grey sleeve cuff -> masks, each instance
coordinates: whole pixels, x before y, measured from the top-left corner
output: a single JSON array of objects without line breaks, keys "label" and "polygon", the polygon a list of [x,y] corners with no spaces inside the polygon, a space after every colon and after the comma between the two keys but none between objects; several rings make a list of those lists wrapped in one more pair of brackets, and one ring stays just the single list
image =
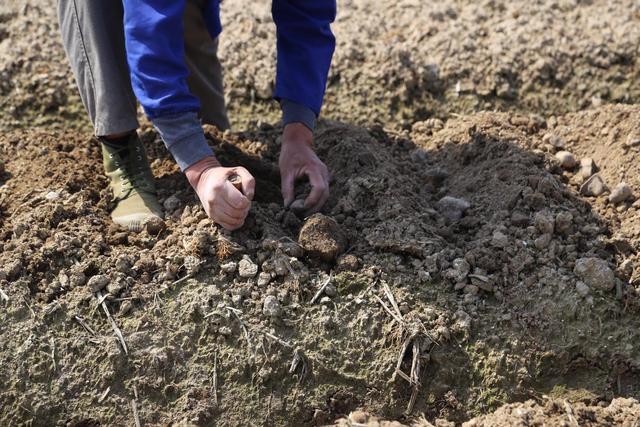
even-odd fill
[{"label": "grey sleeve cuff", "polygon": [[312,131],[315,131],[316,121],[316,115],[313,110],[304,105],[283,98],[280,103],[283,115],[283,124],[286,125],[290,123],[302,123]]},{"label": "grey sleeve cuff", "polygon": [[206,157],[214,155],[213,151],[206,141],[200,120],[195,112],[188,112],[167,116],[157,117],[152,120],[154,126],[158,131],[166,146],[176,161],[182,172],[198,161]]}]

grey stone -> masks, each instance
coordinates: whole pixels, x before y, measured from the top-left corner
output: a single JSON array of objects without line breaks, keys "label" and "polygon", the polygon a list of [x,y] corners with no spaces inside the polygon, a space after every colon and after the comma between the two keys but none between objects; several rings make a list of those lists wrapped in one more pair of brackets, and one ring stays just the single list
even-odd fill
[{"label": "grey stone", "polygon": [[574,273],[586,284],[590,287],[593,288],[605,290],[611,290],[615,284],[615,280],[614,273],[606,261],[595,257],[587,257],[576,260],[574,269]]},{"label": "grey stone", "polygon": [[469,273],[470,269],[470,265],[465,259],[461,258],[456,258],[452,263],[452,267],[444,272],[444,276],[452,281],[457,283],[465,281]]},{"label": "grey stone", "polygon": [[229,274],[235,273],[239,265],[235,262],[231,261],[226,263],[225,263],[220,266],[221,269],[224,273]]},{"label": "grey stone", "polygon": [[548,133],[544,135],[542,139],[544,143],[548,143],[556,148],[564,148],[566,145],[565,141],[559,136],[555,134],[551,133]]},{"label": "grey stone", "polygon": [[172,212],[176,210],[180,207],[181,203],[180,199],[174,195],[170,195],[163,203],[164,209],[168,212]]},{"label": "grey stone", "polygon": [[572,169],[576,166],[578,162],[575,156],[571,153],[567,151],[560,151],[555,154],[556,159],[560,162],[560,166],[564,169],[568,170]]},{"label": "grey stone", "polygon": [[496,247],[503,248],[507,247],[509,244],[509,238],[503,233],[499,231],[495,231],[492,237],[491,244]]},{"label": "grey stone", "polygon": [[238,264],[238,273],[240,277],[245,278],[251,278],[255,276],[258,272],[258,265],[253,262],[249,257],[245,255],[242,260]]},{"label": "grey stone", "polygon": [[258,286],[263,287],[267,285],[271,282],[272,278],[271,274],[263,271],[258,276],[258,283],[257,281]]},{"label": "grey stone", "polygon": [[582,185],[580,189],[580,193],[585,196],[591,196],[595,197],[599,196],[605,192],[607,188],[606,184],[602,177],[598,174],[594,174],[586,181]]},{"label": "grey stone", "polygon": [[552,235],[548,233],[546,233],[539,236],[539,237],[534,240],[534,245],[538,250],[542,250],[548,247],[552,239]]},{"label": "grey stone", "polygon": [[263,314],[270,317],[280,317],[282,309],[280,304],[276,297],[272,295],[268,295],[264,300],[263,305]]},{"label": "grey stone", "polygon": [[609,197],[609,201],[615,204],[621,203],[629,199],[633,196],[633,192],[629,185],[624,182],[619,183],[612,191]]},{"label": "grey stone", "polygon": [[580,162],[580,167],[579,174],[582,179],[585,180],[589,179],[591,176],[597,172],[597,167],[593,159],[589,158],[583,158]]}]

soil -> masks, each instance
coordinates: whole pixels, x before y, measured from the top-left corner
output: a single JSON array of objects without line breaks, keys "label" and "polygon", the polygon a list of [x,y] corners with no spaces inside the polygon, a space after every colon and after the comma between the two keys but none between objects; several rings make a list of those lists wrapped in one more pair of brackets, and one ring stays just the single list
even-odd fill
[{"label": "soil", "polygon": [[[281,131],[269,93],[273,67],[273,36],[266,2],[224,1],[225,36],[220,39],[232,119],[241,132],[222,132],[207,126],[206,136],[223,164],[246,166],[257,180],[256,197],[245,227],[228,234],[207,219],[190,187],[149,124],[140,128],[166,212],[166,227],[151,227],[136,235],[112,225],[107,177],[102,176],[98,143],[91,136],[59,43],[52,2],[43,0],[0,6],[0,423],[4,425],[132,425],[137,417],[143,425],[511,425],[637,425],[640,419],[640,162],[638,52],[640,11],[636,2],[413,2],[342,1],[335,30],[339,40],[323,119],[314,137],[317,151],[332,172],[331,196],[321,215],[305,218],[282,207],[277,164]],[[586,197],[585,180],[602,179],[603,193]],[[624,181],[633,193],[621,201],[609,196]],[[564,151],[591,168],[573,166]]]}]

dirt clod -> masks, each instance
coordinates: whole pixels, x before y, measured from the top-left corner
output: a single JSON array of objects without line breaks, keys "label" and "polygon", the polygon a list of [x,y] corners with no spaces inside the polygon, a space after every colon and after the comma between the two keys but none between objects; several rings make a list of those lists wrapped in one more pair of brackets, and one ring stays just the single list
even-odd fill
[{"label": "dirt clod", "polygon": [[97,292],[105,288],[110,282],[110,278],[106,275],[98,274],[90,277],[87,283],[88,286],[93,293]]},{"label": "dirt clod", "polygon": [[346,250],[347,243],[347,239],[338,223],[333,219],[321,214],[315,214],[306,220],[299,233],[298,241],[301,247],[306,251],[309,256],[318,258],[324,261],[329,262],[335,261],[338,256]]},{"label": "dirt clod", "polygon": [[609,200],[611,203],[618,204],[623,202],[629,199],[633,196],[633,192],[630,186],[626,182],[622,182],[615,187],[611,192],[609,196]]},{"label": "dirt clod", "polygon": [[612,290],[615,284],[615,279],[614,274],[607,262],[601,259],[593,257],[589,257],[587,258],[581,258],[575,261],[574,273],[583,280],[586,284],[592,288],[604,290]]}]

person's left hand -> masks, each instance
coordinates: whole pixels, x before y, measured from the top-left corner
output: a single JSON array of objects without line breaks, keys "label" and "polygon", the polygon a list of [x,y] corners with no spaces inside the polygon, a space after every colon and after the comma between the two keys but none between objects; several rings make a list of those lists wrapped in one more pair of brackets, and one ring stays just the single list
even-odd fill
[{"label": "person's left hand", "polygon": [[318,157],[312,148],[313,136],[311,130],[301,123],[290,123],[285,126],[283,134],[279,163],[281,179],[281,188],[285,207],[289,207],[294,200],[295,196],[294,187],[295,181],[307,175],[312,188],[312,190],[304,202],[304,209],[306,214],[311,214],[319,211],[325,203],[329,197],[329,187],[330,175],[326,166]]}]

